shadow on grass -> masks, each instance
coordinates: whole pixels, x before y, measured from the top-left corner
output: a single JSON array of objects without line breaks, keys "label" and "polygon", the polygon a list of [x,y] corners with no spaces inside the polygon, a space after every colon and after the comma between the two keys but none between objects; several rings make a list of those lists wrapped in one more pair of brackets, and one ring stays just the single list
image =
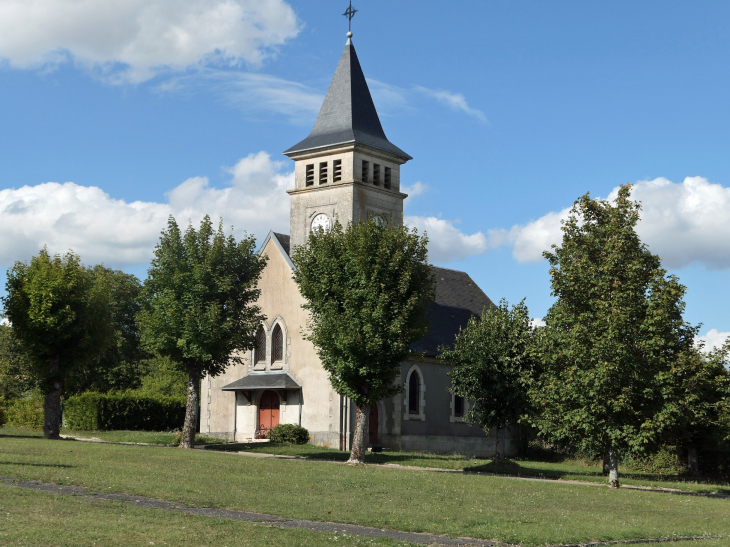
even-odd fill
[{"label": "shadow on grass", "polygon": [[74,468],[77,467],[73,465],[59,464],[50,464],[28,463],[19,462],[1,461],[0,459],[0,465],[10,465],[23,466],[42,467],[65,468]]}]

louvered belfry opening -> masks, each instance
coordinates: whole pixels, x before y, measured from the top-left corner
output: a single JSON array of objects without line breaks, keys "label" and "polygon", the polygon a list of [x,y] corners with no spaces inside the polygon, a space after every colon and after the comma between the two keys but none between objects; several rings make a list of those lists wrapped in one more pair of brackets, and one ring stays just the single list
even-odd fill
[{"label": "louvered belfry opening", "polygon": [[328,180],[328,166],[327,162],[320,162],[319,165],[319,183],[320,185],[327,184]]},{"label": "louvered belfry opening", "polygon": [[380,183],[380,165],[375,163],[373,165],[373,184],[375,185],[379,185]]},{"label": "louvered belfry opening", "polygon": [[389,167],[385,167],[384,170],[384,188],[389,189],[391,188],[391,168]]},{"label": "louvered belfry opening", "polygon": [[333,163],[333,182],[340,182],[342,179],[342,160],[334,160]]},{"label": "louvered belfry opening", "polygon": [[312,186],[314,183],[314,164],[308,164],[306,167],[306,186]]},{"label": "louvered belfry opening", "polygon": [[362,182],[368,182],[369,180],[369,162],[364,160],[362,162],[362,176],[361,178]]},{"label": "louvered belfry opening", "polygon": [[420,381],[419,374],[415,371],[413,371],[410,376],[409,381],[408,406],[409,412],[411,414],[419,414],[420,398]]},{"label": "louvered belfry opening", "polygon": [[259,326],[259,327],[256,333],[256,344],[254,354],[254,363],[266,362],[266,334],[263,326]]},{"label": "louvered belfry opening", "polygon": [[283,336],[283,332],[280,326],[276,325],[273,332],[272,337],[272,362],[283,361],[284,351]]}]

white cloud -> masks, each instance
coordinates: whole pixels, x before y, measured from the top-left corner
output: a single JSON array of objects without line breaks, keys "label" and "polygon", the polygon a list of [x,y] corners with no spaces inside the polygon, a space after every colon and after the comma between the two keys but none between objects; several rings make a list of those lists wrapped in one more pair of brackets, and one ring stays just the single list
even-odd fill
[{"label": "white cloud", "polygon": [[487,239],[481,231],[470,235],[463,233],[454,226],[454,222],[434,217],[412,216],[405,216],[404,221],[408,227],[415,227],[421,232],[427,232],[429,241],[428,247],[429,251],[429,260],[436,264],[442,264],[483,253],[487,248]]},{"label": "white cloud", "polygon": [[720,332],[716,329],[711,329],[706,334],[696,337],[695,342],[705,341],[704,350],[708,352],[716,348],[721,347],[730,336],[730,332]]},{"label": "white cloud", "polygon": [[469,106],[463,94],[444,90],[436,90],[427,88],[420,86],[415,86],[415,89],[435,99],[453,110],[460,111],[478,119],[479,120],[486,123],[487,121],[486,115],[482,111]]},{"label": "white cloud", "polygon": [[6,58],[13,68],[32,68],[57,64],[71,60],[110,81],[137,82],[146,80],[162,72],[210,64],[236,66],[245,63],[256,66],[275,52],[277,46],[297,35],[301,26],[292,8],[283,0],[4,0],[0,5],[0,58]]},{"label": "white cloud", "polygon": [[188,179],[167,194],[167,203],[116,200],[99,188],[80,186],[71,182],[61,184],[53,182],[0,191],[0,231],[5,235],[0,240],[0,264],[7,266],[18,260],[27,260],[46,244],[51,252],[65,252],[70,249],[79,254],[84,263],[141,264],[148,262],[161,231],[171,213],[182,227],[190,220],[196,225],[207,212],[215,222],[222,216],[226,230],[233,224],[237,238],[246,230],[261,239],[270,229],[288,232],[289,204],[284,191],[293,187],[293,172],[284,171],[285,162],[273,161],[266,152],[246,156],[228,170],[232,177],[227,187],[220,189],[210,187],[207,177],[196,177]]},{"label": "white cloud", "polygon": [[428,189],[428,185],[425,184],[417,180],[413,185],[401,185],[400,189],[402,193],[408,194],[409,197],[413,197],[424,194]]},{"label": "white cloud", "polygon": [[[662,258],[664,267],[681,268],[693,263],[699,263],[713,269],[730,269],[730,189],[710,182],[701,177],[688,177],[681,183],[674,183],[664,178],[637,182],[633,189],[632,198],[642,203],[641,220],[637,227],[637,232],[653,253],[658,254]],[[519,262],[536,262],[542,260],[542,252],[550,249],[551,244],[558,244],[562,241],[561,220],[568,218],[570,207],[558,212],[552,212],[523,226],[515,226],[509,230],[494,230],[489,233],[491,246],[508,245],[513,246],[513,256]],[[618,186],[610,194],[608,199],[614,200],[618,191]]]},{"label": "white cloud", "polygon": [[532,318],[530,322],[530,326],[531,326],[533,330],[539,327],[543,327],[546,326],[546,322],[543,320],[539,318]]}]

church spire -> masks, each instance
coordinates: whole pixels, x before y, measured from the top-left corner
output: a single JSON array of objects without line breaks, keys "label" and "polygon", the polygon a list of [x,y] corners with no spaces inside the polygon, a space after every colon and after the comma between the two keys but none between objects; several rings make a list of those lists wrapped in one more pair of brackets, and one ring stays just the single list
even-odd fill
[{"label": "church spire", "polygon": [[354,47],[351,40],[352,33],[348,31],[348,39],[320,111],[310,135],[305,139],[284,152],[286,155],[338,145],[352,143],[358,143],[391,153],[406,160],[413,158],[387,140],[381,124]]}]

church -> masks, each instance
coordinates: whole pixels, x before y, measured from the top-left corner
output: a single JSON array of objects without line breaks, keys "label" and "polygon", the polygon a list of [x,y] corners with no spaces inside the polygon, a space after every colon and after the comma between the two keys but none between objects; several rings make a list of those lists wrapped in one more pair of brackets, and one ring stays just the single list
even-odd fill
[{"label": "church", "polygon": [[[290,191],[290,235],[270,232],[258,251],[269,258],[258,285],[261,292],[258,303],[266,319],[258,328],[255,349],[246,355],[244,364],[231,365],[223,374],[202,380],[200,433],[241,442],[262,437],[269,428],[281,423],[298,424],[308,429],[311,444],[350,450],[355,423],[355,405],[334,391],[312,344],[304,339],[308,313],[300,307],[305,303],[292,277],[291,249],[306,243],[311,229],[328,229],[337,219],[342,225],[365,218],[376,218],[390,225],[402,223],[405,194],[401,192],[401,167],[413,158],[386,138],[348,31],[348,39],[312,131],[309,136],[283,153],[295,162],[295,188]],[[438,359],[438,346],[450,344],[472,316],[494,304],[466,273],[433,266],[437,294],[428,309],[429,333],[411,347],[422,357],[401,363],[402,392],[371,407],[367,446],[378,445],[386,449],[487,457],[494,455],[495,439],[464,420],[470,402],[450,393],[449,366]],[[506,455],[515,455],[518,446],[509,431],[504,442]]]}]

